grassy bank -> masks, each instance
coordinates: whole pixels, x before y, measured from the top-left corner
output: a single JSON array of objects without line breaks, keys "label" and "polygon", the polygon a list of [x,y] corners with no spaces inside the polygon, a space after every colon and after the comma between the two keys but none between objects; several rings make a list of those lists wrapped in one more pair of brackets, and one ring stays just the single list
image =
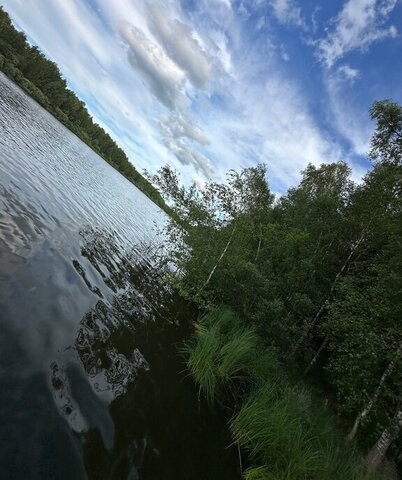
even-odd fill
[{"label": "grassy bank", "polygon": [[199,386],[200,392],[212,407],[217,403],[226,406],[234,442],[242,449],[245,460],[244,479],[249,480],[370,480],[382,478],[379,474],[369,474],[358,452],[352,443],[346,444],[344,435],[339,429],[331,413],[316,399],[312,390],[305,384],[292,377],[280,363],[274,348],[266,344],[253,329],[244,326],[238,317],[227,309],[216,309],[204,316],[197,325],[193,339],[183,350],[190,373]]}]

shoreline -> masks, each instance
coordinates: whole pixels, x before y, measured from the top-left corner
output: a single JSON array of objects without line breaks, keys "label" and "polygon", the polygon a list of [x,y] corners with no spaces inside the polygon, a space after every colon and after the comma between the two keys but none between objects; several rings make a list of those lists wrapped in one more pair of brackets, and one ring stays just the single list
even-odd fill
[{"label": "shoreline", "polygon": [[[66,128],[94,152],[98,156],[120,174],[128,181],[144,194],[144,195],[158,207],[162,209],[165,213],[169,215],[169,209],[162,199],[160,203],[143,189],[140,184],[131,179],[126,175],[112,163],[105,158],[106,157],[90,143],[86,141],[84,135],[80,135],[79,129],[71,129],[72,123],[68,118],[65,122],[60,114],[58,115],[56,111],[50,108],[45,104],[40,101],[40,99],[27,88],[6,72],[2,67],[1,56],[0,58],[0,73],[3,75],[16,86],[25,94],[27,95],[41,107],[45,110],[57,121]],[[38,90],[33,83],[29,81],[26,77],[22,76],[22,78],[28,85],[30,84]],[[151,185],[146,178],[137,171],[138,174],[143,180]],[[61,110],[61,114],[64,114]],[[132,165],[134,169],[136,167]]]},{"label": "shoreline", "polygon": [[[170,216],[169,210],[167,206],[159,204],[156,200],[140,187],[140,185],[136,183],[126,176],[122,171],[117,168],[110,162],[98,151],[90,144],[67,125],[59,118],[49,109],[45,106],[26,89],[7,74],[4,70],[0,68],[0,75],[2,75],[15,86],[20,89],[22,93],[26,95],[40,107],[44,109],[54,120],[58,122],[72,134],[85,144],[87,147],[115,171],[123,177],[127,181],[134,186],[144,195],[157,207],[161,209],[164,213]],[[148,180],[140,174],[143,179],[146,181]]]}]

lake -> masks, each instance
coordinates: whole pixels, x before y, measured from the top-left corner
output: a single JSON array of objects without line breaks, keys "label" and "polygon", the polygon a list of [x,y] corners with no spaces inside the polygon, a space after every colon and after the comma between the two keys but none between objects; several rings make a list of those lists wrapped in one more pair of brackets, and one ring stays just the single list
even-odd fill
[{"label": "lake", "polygon": [[0,72],[0,477],[10,479],[142,479],[222,480],[239,478],[237,452],[232,446],[224,415],[209,410],[186,372],[179,347],[191,331],[191,320],[198,318],[196,310],[176,296],[165,284],[154,259],[164,240],[161,230],[166,221],[166,215],[142,193],[9,80]]}]

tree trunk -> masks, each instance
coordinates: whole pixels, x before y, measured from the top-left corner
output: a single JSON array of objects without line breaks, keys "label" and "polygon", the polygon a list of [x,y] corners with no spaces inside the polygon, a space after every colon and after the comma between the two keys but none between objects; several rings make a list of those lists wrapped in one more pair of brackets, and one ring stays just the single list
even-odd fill
[{"label": "tree trunk", "polygon": [[348,256],[343,264],[341,268],[336,275],[331,287],[329,294],[317,312],[315,316],[312,321],[305,325],[305,327],[301,335],[291,351],[291,356],[294,356],[298,349],[304,342],[309,332],[313,327],[321,315],[323,311],[327,305],[333,293],[337,283],[340,277],[349,263],[353,255],[358,247],[364,239],[364,233],[362,233],[358,240],[352,247]]},{"label": "tree trunk", "polygon": [[326,347],[328,343],[330,338],[329,335],[327,335],[321,344],[315,355],[309,364],[304,371],[304,375],[306,376],[310,371],[313,367],[317,361],[322,352]]},{"label": "tree trunk", "polygon": [[397,412],[391,423],[389,427],[385,429],[372,449],[369,453],[366,459],[367,466],[369,471],[374,471],[382,463],[389,448],[392,443],[398,436],[402,427],[402,405]]},{"label": "tree trunk", "polygon": [[263,233],[262,230],[262,226],[260,223],[260,236],[257,250],[254,262],[255,263],[257,262],[261,246]]},{"label": "tree trunk", "polygon": [[307,325],[305,327],[301,335],[291,351],[291,355],[294,356],[299,348],[303,343],[312,327],[314,326],[329,301],[328,297],[321,306],[320,308],[311,322]]},{"label": "tree trunk", "polygon": [[208,278],[201,288],[202,291],[209,283],[211,279],[214,274],[217,267],[226,254],[227,250],[231,243],[236,229],[236,224],[235,224],[232,231],[227,243],[226,243],[225,247],[217,261],[213,267],[208,277]]},{"label": "tree trunk", "polygon": [[360,426],[361,422],[370,412],[373,407],[377,401],[382,389],[383,385],[387,379],[393,372],[396,364],[400,357],[402,353],[402,342],[397,349],[396,354],[394,358],[387,366],[383,373],[375,391],[373,395],[363,409],[357,416],[352,429],[348,435],[348,440],[353,440],[355,437]]}]

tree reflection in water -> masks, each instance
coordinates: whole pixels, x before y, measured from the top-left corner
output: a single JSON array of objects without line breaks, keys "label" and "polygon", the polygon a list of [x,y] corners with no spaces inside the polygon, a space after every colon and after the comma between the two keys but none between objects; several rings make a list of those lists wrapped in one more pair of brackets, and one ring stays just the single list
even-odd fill
[{"label": "tree reflection in water", "polygon": [[80,233],[83,240],[80,260],[72,259],[74,267],[90,290],[98,299],[95,305],[80,321],[73,344],[64,353],[59,361],[51,364],[51,384],[56,405],[70,427],[81,439],[87,473],[90,479],[193,479],[238,478],[234,452],[229,448],[230,438],[224,426],[224,419],[198,403],[195,388],[184,372],[184,364],[177,352],[177,345],[188,333],[189,319],[197,316],[194,307],[177,298],[164,282],[159,253],[155,246],[137,245],[129,252],[123,255],[117,236],[97,230],[89,229]]}]

